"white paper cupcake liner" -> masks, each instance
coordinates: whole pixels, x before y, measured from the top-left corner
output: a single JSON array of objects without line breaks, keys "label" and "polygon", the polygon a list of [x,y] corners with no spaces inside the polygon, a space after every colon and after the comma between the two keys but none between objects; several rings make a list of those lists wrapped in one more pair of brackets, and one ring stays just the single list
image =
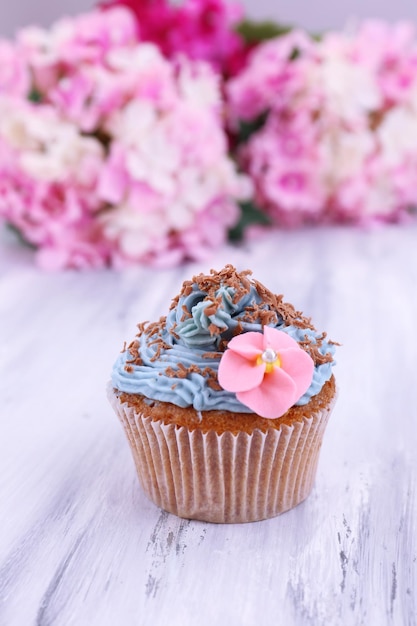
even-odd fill
[{"label": "white paper cupcake liner", "polygon": [[276,516],[294,507],[306,498],[313,487],[322,439],[335,400],[324,410],[297,421],[292,425],[282,424],[280,429],[271,428],[266,433],[256,430],[251,434],[244,432],[235,435],[227,431],[219,435],[213,431],[204,433],[197,429],[190,431],[185,427],[152,420],[150,407],[149,414],[138,413],[126,403],[122,404],[113,390],[109,388],[109,398],[124,427],[132,452],[140,482],[147,496],[159,507],[184,518],[220,523],[235,523],[256,521]]}]

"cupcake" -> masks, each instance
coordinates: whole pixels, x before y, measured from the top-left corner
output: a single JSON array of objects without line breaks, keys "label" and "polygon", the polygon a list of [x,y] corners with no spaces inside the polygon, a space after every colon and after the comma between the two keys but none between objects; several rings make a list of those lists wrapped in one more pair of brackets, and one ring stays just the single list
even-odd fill
[{"label": "cupcake", "polygon": [[109,398],[125,430],[142,488],[156,505],[181,517],[219,523],[251,522],[275,516],[297,505],[309,495],[314,482],[320,449],[326,425],[336,397],[335,381],[332,372],[335,345],[324,333],[316,330],[309,319],[253,278],[249,270],[240,272],[228,264],[224,269],[196,276],[183,284],[180,293],[172,302],[168,314],[155,322],[138,324],[139,331],[132,342],[122,350],[114,366],[108,390]]}]

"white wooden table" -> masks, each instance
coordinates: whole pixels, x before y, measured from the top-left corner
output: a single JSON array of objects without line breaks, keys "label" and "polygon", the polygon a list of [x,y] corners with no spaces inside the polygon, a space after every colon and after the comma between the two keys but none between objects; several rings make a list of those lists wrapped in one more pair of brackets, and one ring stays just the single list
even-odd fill
[{"label": "white wooden table", "polygon": [[[0,390],[1,424],[0,451],[0,626],[253,626],[357,626],[415,626],[417,618],[417,226],[389,227],[367,232],[340,228],[271,233],[268,237],[239,248],[221,249],[211,261],[161,272],[139,267],[121,274],[112,271],[46,274],[34,267],[30,251],[23,250],[3,232],[0,247]],[[136,322],[161,316],[184,279],[211,267],[220,268],[229,261],[241,269],[252,267],[255,277],[313,317],[316,326],[344,345],[338,349],[336,371],[340,396],[325,437],[315,489],[307,501],[279,518],[247,525],[219,525],[183,520],[159,510],[142,495],[124,434],[104,395],[112,364],[125,339],[133,338]]]}]

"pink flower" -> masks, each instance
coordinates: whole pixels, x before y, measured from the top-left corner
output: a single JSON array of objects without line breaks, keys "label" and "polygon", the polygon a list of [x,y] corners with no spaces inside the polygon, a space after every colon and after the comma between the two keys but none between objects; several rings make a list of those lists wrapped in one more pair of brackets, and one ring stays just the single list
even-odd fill
[{"label": "pink flower", "polygon": [[72,17],[66,17],[56,22],[48,29],[33,26],[24,28],[18,33],[18,45],[30,60],[34,67],[53,67],[62,63],[62,68],[76,67],[83,63],[104,63],[109,53],[118,48],[136,44],[136,27],[134,18],[129,10],[123,7],[118,7],[109,12],[95,10]]},{"label": "pink flower", "polygon": [[382,93],[388,105],[406,101],[411,96],[411,92],[416,79],[417,61],[416,31],[414,24],[410,21],[404,21],[392,24],[379,20],[366,20],[359,29],[356,37],[352,43],[353,55],[360,64],[370,67],[375,75]]},{"label": "pink flower", "polygon": [[30,74],[28,66],[25,59],[16,46],[9,42],[4,40],[0,40],[0,94],[5,93],[12,96],[25,97],[28,95],[30,87]]},{"label": "pink flower", "polygon": [[228,344],[228,348],[221,358],[218,374],[219,383],[225,390],[236,393],[237,399],[260,416],[273,419],[282,416],[305,392],[311,384],[314,367],[313,361],[294,339],[284,332],[271,327],[265,326],[262,334],[257,332],[248,332],[235,336]]},{"label": "pink flower", "polygon": [[37,261],[39,266],[46,270],[61,270],[65,268],[80,269],[94,268],[96,269],[104,267],[106,265],[108,254],[108,246],[98,238],[94,224],[86,224],[86,226],[79,225],[75,228],[68,229],[56,233],[53,239],[37,251]]},{"label": "pink flower", "polygon": [[167,58],[172,58],[181,53],[194,60],[199,59],[207,61],[216,69],[228,75],[233,75],[243,66],[248,50],[243,38],[236,32],[235,27],[243,17],[243,10],[239,3],[222,0],[186,0],[180,3],[174,3],[167,0],[110,0],[102,3],[102,8],[127,7],[134,13],[137,19],[137,32],[141,41],[155,42]]},{"label": "pink flower", "polygon": [[[228,228],[237,222],[239,215],[236,201],[248,195],[246,177],[240,176],[228,152],[228,141],[223,125],[223,114],[219,75],[207,64],[186,59],[168,60],[155,45],[138,41],[134,16],[128,9],[120,7],[105,11],[97,11],[59,21],[49,29],[29,28],[22,31],[14,48],[0,43],[0,56],[16,73],[0,67],[0,218],[15,227],[23,239],[38,248],[37,260],[44,268],[118,266],[140,263],[162,266],[177,264],[187,259],[200,259],[226,240]],[[27,86],[21,81],[16,66],[8,61],[21,59],[27,70]],[[24,87],[10,83],[15,74]],[[28,93],[33,97],[32,103],[26,100]]]},{"label": "pink flower", "polygon": [[[262,43],[251,53],[247,67],[240,73],[226,84],[226,92],[230,107],[229,115],[232,121],[241,120],[248,120],[259,115],[272,108],[277,109],[282,108],[296,95],[302,90],[307,83],[309,70],[311,70],[314,53],[314,45],[312,41],[303,31],[295,30],[283,37],[279,37]],[[291,61],[291,57],[295,50],[300,55],[296,63]]]},{"label": "pink flower", "polygon": [[[251,55],[245,68],[226,84],[229,127],[237,142],[236,159],[242,171],[250,175],[255,191],[253,202],[279,226],[293,226],[320,222],[351,222],[361,225],[377,221],[399,221],[413,213],[416,201],[417,151],[413,142],[417,127],[417,44],[414,26],[408,22],[390,24],[377,21],[365,21],[353,32],[329,32],[316,42],[307,36],[294,32],[258,45]],[[255,123],[249,137],[240,132],[242,121]],[[256,119],[263,113],[267,118]]]}]

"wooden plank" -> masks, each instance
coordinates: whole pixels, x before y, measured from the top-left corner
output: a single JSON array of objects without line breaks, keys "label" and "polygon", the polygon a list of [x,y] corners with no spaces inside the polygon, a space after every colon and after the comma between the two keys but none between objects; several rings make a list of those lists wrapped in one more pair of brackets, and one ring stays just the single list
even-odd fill
[{"label": "wooden plank", "polygon": [[[33,266],[31,256],[3,235],[0,251],[0,401],[3,432],[0,442],[0,624],[51,626],[170,625],[299,626],[416,625],[417,609],[417,461],[416,363],[417,275],[416,227],[388,227],[368,232],[342,228],[276,232],[238,248],[223,248],[211,261],[163,271],[138,268],[125,273],[99,272],[44,274]],[[179,519],[157,509],[141,492],[123,432],[104,395],[112,364],[125,339],[132,338],[136,322],[161,316],[184,279],[197,272],[221,267],[227,262],[253,269],[255,277],[312,316],[315,325],[343,344],[337,351],[338,402],[325,436],[315,488],[307,502],[277,518],[253,524],[217,525]]]}]

